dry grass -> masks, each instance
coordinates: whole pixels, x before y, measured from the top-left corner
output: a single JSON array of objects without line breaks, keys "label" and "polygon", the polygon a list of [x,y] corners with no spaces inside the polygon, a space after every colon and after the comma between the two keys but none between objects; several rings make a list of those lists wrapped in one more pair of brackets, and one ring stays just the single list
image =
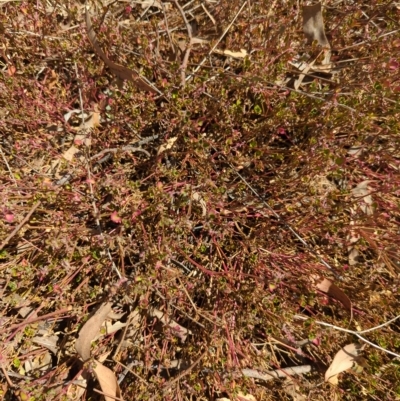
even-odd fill
[{"label": "dry grass", "polygon": [[[306,63],[315,60],[321,51],[317,45],[305,45],[298,1],[243,1],[238,0],[159,2],[149,9],[134,2],[92,2],[90,13],[99,44],[111,61],[141,72],[163,95],[138,90],[133,82],[120,82],[94,51],[87,35],[83,3],[39,0],[0,2],[0,29],[3,40],[0,55],[0,171],[2,207],[0,218],[0,274],[1,310],[0,391],[4,400],[101,400],[100,387],[88,362],[82,363],[75,349],[75,340],[88,318],[106,301],[112,302],[114,321],[127,324],[112,334],[104,334],[92,344],[92,355],[111,369],[119,379],[123,400],[240,398],[239,392],[252,394],[259,400],[335,400],[400,400],[400,358],[370,346],[363,351],[362,372],[343,372],[337,386],[324,382],[324,373],[341,346],[358,341],[357,336],[317,324],[317,320],[352,330],[368,329],[394,318],[400,312],[400,231],[399,70],[400,48],[399,3],[383,1],[328,1],[324,13],[326,33],[331,46],[334,70],[327,73],[310,72],[297,91],[292,88],[300,73],[290,64],[299,54]],[[311,373],[291,376],[297,388],[291,397],[285,389],[289,379],[261,380],[244,376],[243,368],[264,372],[309,364]],[[384,349],[400,355],[400,323],[396,321],[364,336]],[[323,277],[329,277],[351,299],[353,318],[339,297],[326,295],[316,287]],[[221,52],[247,50],[247,58],[231,58]],[[90,130],[85,132],[80,113],[84,111]],[[308,248],[290,231],[290,226],[309,244]],[[85,380],[85,390],[74,397]],[[205,43],[195,43],[194,38],[206,39]]]}]

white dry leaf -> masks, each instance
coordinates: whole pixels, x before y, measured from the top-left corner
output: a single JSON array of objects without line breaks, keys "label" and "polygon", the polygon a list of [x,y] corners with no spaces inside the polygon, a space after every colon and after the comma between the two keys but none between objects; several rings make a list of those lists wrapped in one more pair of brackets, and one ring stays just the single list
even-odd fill
[{"label": "white dry leaf", "polygon": [[161,145],[159,149],[158,150],[157,155],[159,155],[165,151],[171,149],[176,141],[177,141],[177,137],[172,137],[167,140],[166,144]]},{"label": "white dry leaf", "polygon": [[256,399],[253,395],[249,394],[244,394],[244,393],[240,391],[237,395],[237,400],[244,401],[256,401]]},{"label": "white dry leaf", "polygon": [[200,203],[202,210],[202,216],[205,217],[207,213],[206,203],[199,193],[197,192],[196,192],[192,194],[192,199]]},{"label": "white dry leaf", "polygon": [[119,321],[113,324],[109,321],[106,321],[105,324],[105,333],[103,334],[99,333],[93,340],[94,341],[96,341],[101,338],[105,336],[105,335],[109,335],[118,331],[126,326],[127,324]]},{"label": "white dry leaf", "polygon": [[[66,114],[65,112],[64,117],[65,122],[68,122],[72,115],[73,114],[82,114],[82,111],[78,109],[71,109],[73,110],[69,110]],[[88,115],[85,113],[83,113],[83,117],[84,119],[88,118]]]},{"label": "white dry leaf", "polygon": [[[235,400],[240,401],[256,401],[256,399],[253,395],[249,394],[244,394],[244,393],[240,391],[235,398]],[[224,397],[220,397],[222,398],[217,398],[216,401],[231,401],[231,399]]]},{"label": "white dry leaf", "polygon": [[106,303],[101,305],[101,306],[96,312],[85,324],[80,331],[79,336],[75,344],[75,348],[82,360],[85,361],[89,359],[91,355],[90,349],[91,347],[91,343],[96,336],[97,336],[102,325],[107,316],[112,310],[111,303]]},{"label": "white dry leaf", "polygon": [[68,388],[67,393],[68,400],[72,401],[76,401],[80,400],[86,391],[87,384],[87,380],[81,375],[78,376],[78,377],[74,382],[70,384]]},{"label": "white dry leaf", "polygon": [[158,9],[163,10],[163,8],[159,0],[142,0],[140,1],[134,1],[133,3],[139,4],[144,9],[151,7],[160,8]]},{"label": "white dry leaf", "polygon": [[358,251],[355,247],[349,247],[348,262],[350,266],[353,266],[357,264],[358,263],[358,259],[360,255]]},{"label": "white dry leaf", "polygon": [[363,154],[365,150],[364,149],[362,146],[352,146],[347,152],[348,155],[358,158],[359,157]]},{"label": "white dry leaf", "polygon": [[120,389],[118,384],[117,379],[113,371],[108,368],[97,361],[94,361],[95,367],[94,365],[93,370],[100,385],[102,392],[105,394],[104,397],[106,401],[115,401],[115,398],[122,400]]},{"label": "white dry leaf", "polygon": [[357,358],[358,358],[363,347],[362,345],[352,343],[347,345],[337,352],[331,364],[325,374],[325,381],[335,385],[338,383],[338,376],[339,374],[352,368]]},{"label": "white dry leaf", "polygon": [[221,54],[225,55],[226,56],[238,59],[246,58],[244,57],[248,56],[248,54],[246,50],[241,48],[239,52],[236,52],[228,50],[220,51],[222,50],[214,50],[214,53]]},{"label": "white dry leaf", "polygon": [[362,211],[368,215],[372,215],[373,213],[373,203],[372,196],[369,194],[372,192],[371,189],[368,184],[373,181],[371,180],[365,180],[360,183],[354,188],[351,191],[352,195],[357,199],[359,199],[359,205]]},{"label": "white dry leaf", "polygon": [[32,342],[48,349],[55,355],[57,354],[59,348],[58,348],[57,344],[60,338],[56,335],[52,335],[50,336],[37,336],[32,338]]},{"label": "white dry leaf", "polygon": [[52,358],[50,352],[47,351],[44,353],[31,358],[25,361],[24,368],[26,373],[32,372],[36,372],[39,370],[43,371],[50,370],[52,366]]},{"label": "white dry leaf", "polygon": [[74,155],[80,152],[80,151],[78,148],[73,145],[70,148],[63,153],[62,157],[68,161],[72,161],[74,157]]}]

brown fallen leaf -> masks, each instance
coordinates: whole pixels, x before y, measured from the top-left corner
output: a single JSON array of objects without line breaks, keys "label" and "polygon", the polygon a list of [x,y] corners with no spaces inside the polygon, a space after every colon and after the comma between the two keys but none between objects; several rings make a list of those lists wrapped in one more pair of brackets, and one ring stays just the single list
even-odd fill
[{"label": "brown fallen leaf", "polygon": [[352,313],[352,305],[351,301],[347,295],[335,284],[330,280],[325,278],[321,281],[321,282],[317,283],[316,288],[322,292],[335,299],[342,303],[343,306],[351,313]]},{"label": "brown fallen leaf", "polygon": [[161,92],[157,89],[150,85],[141,77],[134,71],[128,68],[113,62],[107,56],[103,51],[100,46],[98,42],[92,24],[88,8],[86,5],[85,12],[86,25],[89,39],[95,52],[103,61],[117,77],[123,80],[128,80],[134,83],[138,88],[142,90],[151,92],[160,96]]},{"label": "brown fallen leaf", "polygon": [[113,371],[108,368],[97,361],[94,361],[95,367],[94,365],[93,370],[99,383],[103,393],[106,401],[114,401],[116,397],[120,400],[122,400],[120,389],[115,375]]},{"label": "brown fallen leaf", "polygon": [[330,47],[329,41],[327,40],[324,29],[324,24],[322,14],[322,7],[321,3],[316,3],[318,4],[303,7],[303,30],[309,44],[311,44],[315,39],[322,47]]},{"label": "brown fallen leaf", "polygon": [[91,347],[91,343],[96,337],[103,323],[107,316],[112,310],[111,303],[104,303],[96,312],[85,324],[81,330],[78,338],[75,344],[75,348],[82,360],[85,361],[89,359],[91,355],[90,349]]},{"label": "brown fallen leaf", "polygon": [[338,383],[338,376],[339,374],[352,368],[356,360],[359,356],[360,352],[364,347],[364,346],[357,344],[352,343],[347,345],[337,352],[331,364],[325,374],[325,381],[335,385]]}]

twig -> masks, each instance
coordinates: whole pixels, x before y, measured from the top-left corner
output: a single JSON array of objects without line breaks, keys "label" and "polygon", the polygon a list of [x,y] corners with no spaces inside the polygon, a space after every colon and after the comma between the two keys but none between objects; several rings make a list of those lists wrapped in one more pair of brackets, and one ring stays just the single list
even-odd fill
[{"label": "twig", "polygon": [[209,54],[205,57],[203,59],[193,72],[193,73],[186,77],[186,81],[187,81],[192,78],[195,73],[201,68],[204,63],[213,52],[227,33],[242,11],[244,7],[247,3],[247,1],[248,0],[244,1],[241,7],[231,22],[220,37],[215,44],[208,53]]},{"label": "twig", "polygon": [[[393,356],[400,358],[400,354],[397,354],[391,351],[385,349],[381,347],[376,344],[371,342],[362,336],[361,334],[376,330],[385,326],[391,323],[400,318],[400,315],[399,315],[387,322],[378,326],[362,331],[356,331],[344,328],[320,321],[315,321],[313,322],[322,326],[329,327],[339,331],[349,333],[354,335],[358,337],[359,339],[375,348]],[[302,320],[306,320],[309,318],[295,314],[294,318]]]},{"label": "twig", "polygon": [[204,352],[191,366],[180,374],[175,378],[167,383],[166,384],[164,387],[164,392],[170,388],[173,384],[177,382],[183,377],[190,373],[193,369],[205,356],[207,352]]},{"label": "twig", "polygon": [[3,152],[2,147],[0,147],[0,152],[2,156],[4,162],[8,170],[10,177],[13,181],[16,186],[18,186],[18,185],[12,173],[11,169],[5,156]]},{"label": "twig", "polygon": [[119,151],[125,152],[126,151],[137,152],[141,152],[145,153],[148,157],[150,157],[150,153],[144,149],[143,149],[139,147],[134,147],[129,145],[121,148],[113,148],[105,149],[102,151],[90,157],[90,161],[91,161],[99,157],[109,153],[116,153]]},{"label": "twig", "polygon": [[1,363],[0,367],[3,373],[3,375],[4,375],[9,386],[9,387],[14,388],[15,386],[12,382],[7,372],[2,364]]},{"label": "twig", "polygon": [[311,365],[304,365],[300,366],[297,366],[279,369],[262,373],[252,369],[241,369],[242,374],[246,377],[254,378],[262,380],[267,381],[292,375],[299,375],[305,373],[311,372]]},{"label": "twig", "polygon": [[179,4],[177,0],[174,0],[174,4],[178,9],[185,23],[189,38],[189,42],[186,48],[185,54],[181,66],[181,84],[183,88],[185,86],[186,78],[186,71],[189,59],[190,53],[193,43],[193,39],[192,30],[191,26],[186,17],[185,13]]},{"label": "twig", "polygon": [[34,204],[29,212],[25,217],[11,233],[2,243],[0,246],[0,252],[8,243],[17,233],[22,227],[29,219],[34,212],[41,203],[41,201],[39,201]]},{"label": "twig", "polygon": [[20,323],[16,324],[13,325],[7,328],[0,330],[0,333],[4,333],[18,329],[28,324],[31,324],[39,321],[46,320],[50,318],[64,313],[71,312],[71,308],[67,307],[51,313],[37,317],[33,318],[29,318],[29,317],[24,321]]}]

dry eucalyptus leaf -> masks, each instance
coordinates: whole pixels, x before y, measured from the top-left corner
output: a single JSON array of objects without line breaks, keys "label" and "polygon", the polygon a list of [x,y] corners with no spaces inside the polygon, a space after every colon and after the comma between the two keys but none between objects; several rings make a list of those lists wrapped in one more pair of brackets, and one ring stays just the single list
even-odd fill
[{"label": "dry eucalyptus leaf", "polygon": [[74,157],[74,155],[80,152],[80,151],[78,148],[73,145],[70,148],[63,153],[62,157],[68,161],[72,161]]},{"label": "dry eucalyptus leaf", "polygon": [[180,325],[176,322],[168,317],[166,314],[161,311],[157,309],[151,309],[149,314],[153,317],[157,317],[161,322],[171,328],[174,334],[178,337],[184,342],[189,334],[193,333],[189,330]]},{"label": "dry eucalyptus leaf", "polygon": [[73,129],[80,131],[83,130],[88,130],[96,127],[100,125],[100,113],[97,111],[95,111],[91,113],[88,118],[85,119],[79,127]]},{"label": "dry eucalyptus leaf", "polygon": [[355,198],[359,198],[359,204],[362,211],[368,215],[372,215],[373,213],[373,203],[372,196],[369,194],[371,193],[371,189],[368,184],[373,181],[369,180],[365,180],[360,183],[354,188],[350,191]]},{"label": "dry eucalyptus leaf", "polygon": [[283,385],[283,389],[285,393],[292,397],[294,401],[306,401],[307,397],[300,393],[300,387],[297,381],[294,380],[289,376],[284,380]]},{"label": "dry eucalyptus leaf", "polygon": [[158,150],[157,155],[159,155],[165,151],[171,149],[176,141],[177,139],[177,137],[172,137],[167,140],[166,144],[161,145],[159,149]]},{"label": "dry eucalyptus leaf", "polygon": [[117,396],[121,401],[122,399],[120,389],[114,372],[97,361],[94,361],[95,365],[93,369],[102,391],[105,395],[105,401],[114,401]]},{"label": "dry eucalyptus leaf", "polygon": [[322,7],[321,3],[317,3],[317,4],[303,7],[303,30],[309,44],[311,44],[315,39],[322,47],[331,47],[326,37],[324,29],[324,24],[322,14]]},{"label": "dry eucalyptus leaf", "polygon": [[151,7],[159,8],[161,11],[163,8],[159,0],[142,0],[140,1],[134,1],[134,3],[141,5],[142,8],[145,9]]},{"label": "dry eucalyptus leaf", "polygon": [[222,50],[214,50],[214,53],[222,54],[226,56],[238,59],[244,58],[249,55],[248,54],[246,50],[241,48],[239,52],[235,52],[228,50],[220,51]]},{"label": "dry eucalyptus leaf", "polygon": [[349,247],[348,261],[350,266],[354,266],[354,265],[358,264],[358,262],[360,254],[358,250],[354,247]]},{"label": "dry eucalyptus leaf", "polygon": [[59,347],[58,348],[57,344],[59,340],[59,336],[57,335],[52,335],[50,336],[37,336],[32,338],[32,342],[48,349],[56,355],[58,351]]},{"label": "dry eucalyptus leaf", "polygon": [[36,372],[39,370],[43,371],[47,371],[51,369],[52,367],[52,359],[51,355],[47,350],[44,354],[36,355],[36,356],[26,360],[24,366],[26,374],[27,373],[32,372]]},{"label": "dry eucalyptus leaf", "polygon": [[325,381],[336,385],[338,382],[338,376],[339,374],[352,368],[361,351],[364,348],[361,345],[352,343],[347,345],[337,352],[330,366],[325,374]]},{"label": "dry eucalyptus leaf", "polygon": [[75,348],[82,360],[85,361],[89,359],[91,355],[90,350],[91,346],[91,342],[95,339],[103,323],[107,316],[112,310],[111,303],[104,303],[97,311],[85,324],[81,330],[78,338],[75,345]]},{"label": "dry eucalyptus leaf", "polygon": [[110,60],[100,47],[100,46],[97,40],[96,35],[92,26],[91,19],[89,13],[88,7],[85,8],[86,25],[89,39],[95,52],[103,61],[110,69],[116,76],[122,80],[128,80],[134,83],[138,88],[142,90],[151,92],[158,95],[162,93],[152,86],[148,84],[145,80],[132,70],[121,65],[117,64]]},{"label": "dry eucalyptus leaf", "polygon": [[77,379],[68,387],[67,394],[68,400],[75,401],[77,401],[81,399],[84,394],[86,390],[87,384],[87,380],[81,375],[79,375]]},{"label": "dry eucalyptus leaf", "polygon": [[345,308],[351,312],[352,312],[352,305],[351,301],[347,295],[335,284],[330,280],[325,278],[323,280],[316,285],[317,289],[321,291],[342,303]]}]

